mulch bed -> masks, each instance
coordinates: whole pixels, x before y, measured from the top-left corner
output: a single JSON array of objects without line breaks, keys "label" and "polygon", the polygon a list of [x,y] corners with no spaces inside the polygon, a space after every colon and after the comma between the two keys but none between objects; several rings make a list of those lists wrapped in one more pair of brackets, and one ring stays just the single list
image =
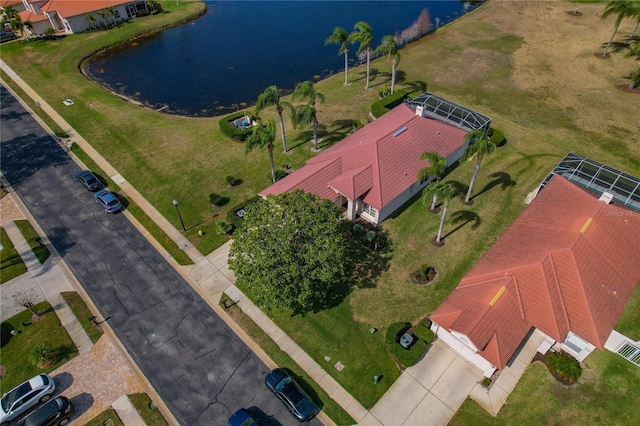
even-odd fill
[{"label": "mulch bed", "polygon": [[626,84],[621,84],[617,86],[618,89],[627,93],[640,94],[640,86],[634,87],[634,88],[630,90],[628,87],[630,85]]},{"label": "mulch bed", "polygon": [[573,11],[568,11],[566,12],[568,15],[578,17],[583,15],[582,12],[578,11],[571,10]]},{"label": "mulch bed", "polygon": [[422,275],[420,270],[416,270],[418,271],[415,271],[410,274],[410,278],[413,283],[419,285],[424,285],[428,284],[433,281],[436,277],[437,275],[435,272],[426,276],[426,280],[421,280],[421,275]]},{"label": "mulch bed", "polygon": [[576,382],[571,382],[556,374],[552,371],[548,367],[546,364],[547,354],[542,354],[538,352],[537,351],[534,357],[531,362],[539,361],[543,363],[547,368],[550,374],[554,377],[556,381],[565,386],[572,386],[578,383]]},{"label": "mulch bed", "polygon": [[445,239],[443,238],[440,239],[440,242],[437,242],[436,240],[436,236],[434,236],[431,241],[432,245],[433,245],[436,247],[441,247],[445,245]]}]

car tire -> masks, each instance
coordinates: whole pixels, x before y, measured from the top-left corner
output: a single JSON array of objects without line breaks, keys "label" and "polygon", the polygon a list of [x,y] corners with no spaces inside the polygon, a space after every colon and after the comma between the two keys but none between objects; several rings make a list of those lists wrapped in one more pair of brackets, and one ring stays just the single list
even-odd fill
[{"label": "car tire", "polygon": [[44,396],[40,398],[40,402],[44,402],[48,401],[51,397],[51,395],[44,395]]},{"label": "car tire", "polygon": [[64,425],[68,424],[69,420],[70,419],[66,418],[62,420],[59,423],[59,425]]}]

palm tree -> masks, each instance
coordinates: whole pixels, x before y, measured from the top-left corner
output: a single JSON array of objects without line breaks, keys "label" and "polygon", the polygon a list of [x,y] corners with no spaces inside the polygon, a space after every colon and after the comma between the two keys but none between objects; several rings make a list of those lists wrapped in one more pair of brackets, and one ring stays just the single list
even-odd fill
[{"label": "palm tree", "polygon": [[254,127],[252,134],[246,139],[245,148],[245,153],[247,154],[252,151],[253,148],[258,147],[263,148],[265,145],[268,149],[270,162],[272,179],[273,183],[276,183],[275,165],[274,167],[273,150],[274,146],[273,143],[275,139],[275,122],[273,119],[269,119],[265,125],[260,124]]},{"label": "palm tree", "polygon": [[[420,160],[429,162],[429,166],[421,169],[418,173],[418,181],[423,182],[430,176],[435,176],[436,182],[440,182],[442,175],[446,170],[447,162],[446,158],[441,156],[436,152],[425,152],[420,155]],[[433,194],[433,200],[430,209],[433,213],[436,209],[436,207],[438,196],[437,192]]]},{"label": "palm tree", "polygon": [[[22,22],[22,33],[24,37],[28,40],[30,40],[30,38],[29,34],[31,34],[31,30],[33,29],[33,25],[31,21],[27,20]],[[28,30],[28,33],[24,31],[25,29]]]},{"label": "palm tree", "polygon": [[436,244],[441,244],[443,227],[446,219],[449,201],[453,198],[454,192],[451,186],[444,182],[436,182],[428,185],[423,192],[422,201],[424,205],[428,205],[433,197],[438,197],[442,199],[443,203],[443,208],[439,227],[437,235],[435,239]]},{"label": "palm tree", "polygon": [[111,24],[114,25],[115,23],[116,11],[114,7],[112,6],[110,6],[105,9],[110,17],[112,18],[112,20]]},{"label": "palm tree", "polygon": [[308,80],[297,85],[293,93],[292,98],[295,101],[299,100],[303,101],[306,100],[308,101],[307,105],[300,106],[296,111],[292,109],[294,126],[302,126],[310,124],[313,124],[314,140],[314,149],[318,150],[317,124],[318,126],[316,103],[324,103],[325,99],[324,95],[316,91],[315,84],[311,81]]},{"label": "palm tree", "polygon": [[391,95],[392,93],[393,95],[395,84],[396,68],[400,61],[400,55],[398,52],[398,46],[395,37],[391,35],[385,35],[382,40],[381,45],[376,49],[376,53],[387,56],[387,61],[391,59],[392,61]]},{"label": "palm tree", "polygon": [[325,41],[325,45],[330,44],[338,44],[340,47],[338,51],[338,55],[344,55],[345,69],[345,80],[344,85],[348,85],[348,48],[349,44],[353,42],[350,35],[348,35],[346,31],[343,27],[337,26],[334,30],[331,36],[328,37]]},{"label": "palm tree", "polygon": [[633,16],[637,13],[636,2],[632,0],[611,0],[606,6],[601,18],[604,19],[611,15],[616,15],[614,31],[610,39],[605,48],[603,56],[608,56],[608,50],[618,30],[620,24],[624,18]]},{"label": "palm tree", "polygon": [[351,35],[353,42],[359,42],[359,47],[356,54],[359,54],[366,50],[367,58],[366,81],[365,89],[369,89],[370,72],[370,60],[372,48],[373,41],[373,37],[371,27],[366,21],[360,21],[355,24],[354,28],[358,31],[352,33]]},{"label": "palm tree", "polygon": [[471,195],[479,170],[483,158],[486,154],[490,154],[494,150],[496,146],[490,139],[483,129],[475,129],[466,134],[464,138],[468,145],[464,152],[460,162],[468,160],[475,155],[477,156],[476,165],[464,202],[469,205]]},{"label": "palm tree", "polygon": [[109,13],[106,9],[102,9],[97,12],[97,13],[103,20],[105,24],[108,24],[108,20],[107,19],[109,15]]},{"label": "palm tree", "polygon": [[91,14],[93,13],[89,13],[85,15],[85,19],[89,24],[89,25],[92,30],[97,19]]},{"label": "palm tree", "polygon": [[286,143],[284,122],[282,113],[285,107],[292,107],[287,102],[281,101],[279,90],[275,84],[266,88],[258,97],[255,108],[256,114],[259,114],[262,110],[271,105],[275,106],[279,117],[281,135],[284,153],[288,152]]}]

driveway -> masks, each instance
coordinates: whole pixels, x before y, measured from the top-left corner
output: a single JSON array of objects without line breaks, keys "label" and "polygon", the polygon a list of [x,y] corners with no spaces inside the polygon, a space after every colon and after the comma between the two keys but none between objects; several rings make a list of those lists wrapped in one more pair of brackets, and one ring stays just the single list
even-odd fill
[{"label": "driveway", "polygon": [[450,348],[440,341],[436,340],[417,364],[405,370],[398,379],[371,410],[361,423],[365,425],[407,425],[440,426],[447,425],[458,409],[465,400],[477,383],[483,376],[482,372],[465,361]]},{"label": "driveway", "polygon": [[96,205],[92,196],[75,181],[74,176],[79,169],[57,142],[41,128],[20,104],[2,86],[1,90],[2,118],[1,148],[2,152],[2,172],[96,305],[104,318],[181,425],[221,424],[236,410],[244,406],[258,406],[267,420],[277,419],[278,424],[297,424],[285,408],[265,387],[263,380],[269,369],[204,301],[122,214],[108,215]]}]

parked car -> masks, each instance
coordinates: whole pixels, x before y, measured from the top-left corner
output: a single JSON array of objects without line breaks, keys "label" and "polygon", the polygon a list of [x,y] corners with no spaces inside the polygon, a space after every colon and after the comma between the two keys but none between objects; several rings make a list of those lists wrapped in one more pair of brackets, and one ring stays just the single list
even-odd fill
[{"label": "parked car", "polygon": [[108,213],[113,213],[119,211],[122,207],[122,205],[115,195],[108,190],[103,189],[95,193],[94,198],[97,203],[101,205],[104,210]]},{"label": "parked car", "polygon": [[51,426],[66,425],[69,421],[74,411],[74,407],[71,401],[67,398],[63,396],[58,396],[41,406],[18,422],[16,426]]},{"label": "parked car", "polygon": [[55,390],[55,384],[53,379],[47,374],[41,374],[26,381],[3,395],[0,401],[0,424],[3,426],[7,425],[11,420],[15,419],[39,402],[43,402],[48,401]]},{"label": "parked car", "polygon": [[0,31],[0,42],[8,41],[13,40],[17,38],[17,36],[14,32],[10,31]]},{"label": "parked car", "polygon": [[305,422],[311,419],[318,413],[319,409],[312,399],[307,394],[284,369],[279,368],[273,370],[265,376],[265,382],[266,385],[285,405],[290,412],[301,422]]},{"label": "parked car", "polygon": [[92,191],[96,191],[102,188],[102,184],[92,172],[88,170],[84,170],[76,174],[76,178],[87,190]]},{"label": "parked car", "polygon": [[259,426],[258,422],[251,415],[245,408],[241,408],[232,415],[227,422],[227,426]]}]

